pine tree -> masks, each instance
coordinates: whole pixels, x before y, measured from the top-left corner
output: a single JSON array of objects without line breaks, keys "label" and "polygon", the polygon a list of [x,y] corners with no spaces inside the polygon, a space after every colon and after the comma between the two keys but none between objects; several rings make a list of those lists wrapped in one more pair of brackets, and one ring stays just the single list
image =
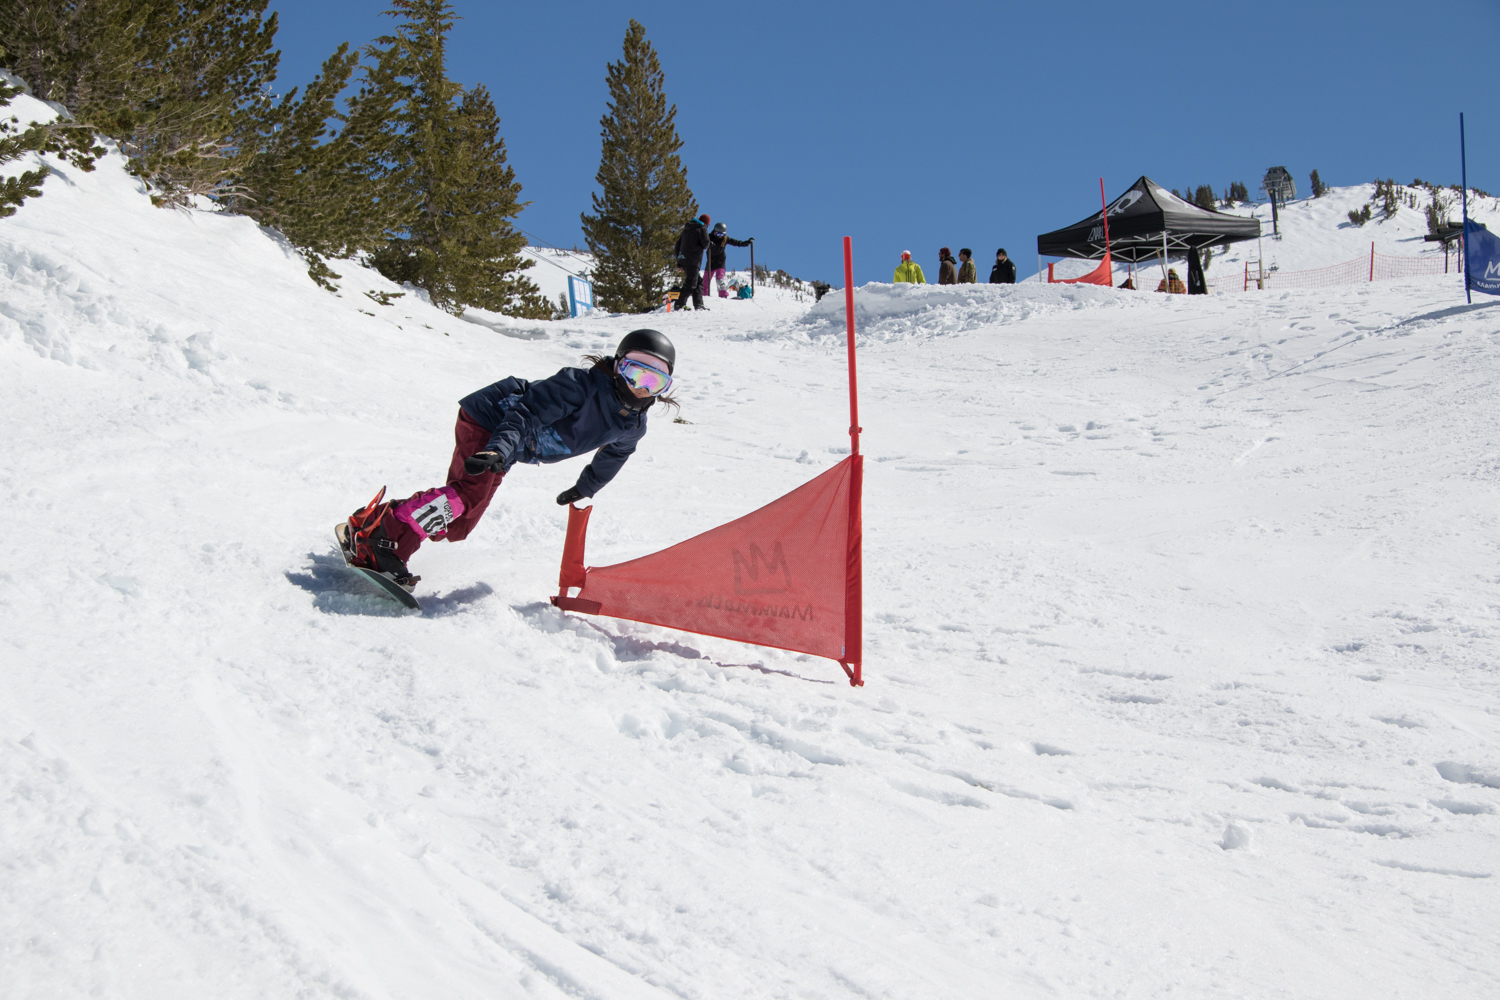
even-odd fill
[{"label": "pine tree", "polygon": [[[93,171],[96,160],[105,154],[105,148],[96,144],[93,130],[72,120],[65,110],[48,122],[31,121],[23,124],[13,112],[8,119],[0,119],[0,163],[14,160],[28,153],[53,153],[83,172]],[[51,172],[51,168],[43,164],[0,182],[0,217],[10,216],[26,199],[42,195],[42,183]],[[17,22],[24,12],[15,9],[15,0],[0,0],[0,38],[14,39],[25,22]],[[13,97],[28,90],[24,81],[19,87],[0,83],[0,109],[8,107]],[[14,52],[0,43],[0,65],[13,65],[17,62]]]},{"label": "pine tree", "polygon": [[1217,203],[1213,189],[1210,185],[1200,185],[1195,189],[1192,201],[1196,206],[1209,210],[1215,210]]},{"label": "pine tree", "polygon": [[[21,125],[18,118],[13,115],[8,119],[0,120],[0,164],[16,160],[29,153],[40,152],[45,147],[47,136],[45,129],[34,125],[29,127]],[[27,170],[18,175],[0,180],[0,218],[11,216],[27,198],[40,196],[42,183],[51,170],[43,165],[36,169]],[[11,99],[23,91],[0,82],[0,109],[8,107]],[[4,57],[4,50],[0,48],[0,58]]]},{"label": "pine tree", "polygon": [[1313,197],[1317,198],[1321,197],[1327,192],[1328,188],[1321,180],[1318,172],[1315,168],[1311,173],[1310,180],[1310,185]]},{"label": "pine tree", "polygon": [[675,129],[676,106],[667,104],[660,61],[641,24],[632,19],[624,38],[622,60],[608,64],[607,75],[610,102],[601,122],[602,151],[596,182],[601,190],[592,197],[593,213],[580,216],[589,250],[597,257],[592,278],[596,303],[609,311],[644,312],[657,307],[673,275],[671,252],[685,222],[700,212],[678,153],[683,144]]},{"label": "pine tree", "polygon": [[384,177],[393,187],[393,201],[401,207],[401,221],[371,258],[376,267],[393,280],[411,283],[426,290],[435,305],[460,315],[465,305],[531,317],[550,318],[551,304],[521,271],[532,265],[519,256],[525,240],[510,224],[525,206],[499,131],[499,117],[487,90],[480,85],[465,91],[446,76],[445,47],[456,14],[447,0],[394,0],[391,14],[405,19],[394,35],[382,37],[366,51],[377,60],[369,80],[371,96],[394,91],[402,98],[392,121],[397,130]]},{"label": "pine tree", "polygon": [[157,202],[182,202],[195,193],[217,197],[228,195],[249,151],[244,140],[269,101],[267,86],[274,77],[279,54],[273,47],[277,16],[263,17],[268,0],[0,0],[0,45],[14,54],[13,65],[41,98],[61,103],[81,126],[117,140],[130,161],[130,170],[147,181]]},{"label": "pine tree", "polygon": [[1232,182],[1229,189],[1229,199],[1235,202],[1244,203],[1249,201],[1249,194],[1247,186],[1244,182]]},{"label": "pine tree", "polygon": [[389,124],[395,109],[395,93],[390,89],[364,86],[348,98],[346,111],[337,104],[360,58],[344,44],[323,63],[322,71],[300,96],[295,88],[260,118],[251,154],[225,207],[280,230],[309,262],[309,274],[330,290],[330,279],[340,277],[329,269],[324,259],[373,252],[384,244],[387,232],[401,225],[401,207],[385,166],[397,138]]},{"label": "pine tree", "polygon": [[1430,195],[1430,200],[1425,210],[1428,234],[1436,234],[1450,227],[1449,211],[1453,201],[1444,195],[1441,190],[1435,186],[1427,185]]}]

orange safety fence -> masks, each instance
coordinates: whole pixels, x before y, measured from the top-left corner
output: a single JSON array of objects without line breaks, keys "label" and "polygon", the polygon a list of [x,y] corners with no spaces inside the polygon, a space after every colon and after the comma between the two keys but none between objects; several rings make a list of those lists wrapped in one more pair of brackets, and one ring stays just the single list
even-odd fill
[{"label": "orange safety fence", "polygon": [[1351,261],[1319,268],[1292,271],[1272,270],[1261,272],[1247,264],[1241,273],[1220,273],[1207,278],[1210,290],[1216,293],[1250,290],[1298,290],[1415,277],[1427,277],[1462,273],[1462,253],[1436,251],[1416,257],[1381,254],[1372,243],[1370,254]]}]

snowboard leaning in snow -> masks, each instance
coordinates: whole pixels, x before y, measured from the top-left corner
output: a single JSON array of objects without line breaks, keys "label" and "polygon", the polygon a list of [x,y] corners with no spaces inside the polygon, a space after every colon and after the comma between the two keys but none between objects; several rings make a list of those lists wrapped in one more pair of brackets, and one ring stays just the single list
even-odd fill
[{"label": "snowboard leaning in snow", "polygon": [[349,526],[346,521],[335,526],[334,533],[341,553],[347,565],[377,585],[389,596],[408,607],[420,610],[420,605],[413,595],[390,574],[355,565],[353,561],[353,553],[349,540]]}]

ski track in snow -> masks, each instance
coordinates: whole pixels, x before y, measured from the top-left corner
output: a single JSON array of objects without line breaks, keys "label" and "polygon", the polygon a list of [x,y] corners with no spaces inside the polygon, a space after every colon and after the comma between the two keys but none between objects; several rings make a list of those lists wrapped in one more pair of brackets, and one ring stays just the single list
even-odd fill
[{"label": "ski track in snow", "polygon": [[[580,466],[518,467],[472,539],[418,554],[423,612],[405,612],[343,571],[330,528],[384,483],[403,496],[445,469],[458,396],[509,373],[541,377],[641,324],[631,316],[544,323],[443,315],[411,293],[383,308],[363,293],[400,290],[349,262],[337,298],[314,287],[293,253],[247,220],[154,209],[114,158],[87,176],[60,166],[43,196],[0,225],[0,496],[18,513],[0,586],[0,996],[469,997],[1480,996],[1500,990],[1496,919],[1500,789],[1495,486],[1500,302],[1465,304],[1455,279],[1194,299],[1045,286],[858,289],[866,487],[867,688],[850,690],[833,662],[551,608],[565,519],[552,500]],[[662,419],[597,505],[588,561],[601,565],[652,551],[772,500],[847,454],[841,294],[810,307],[765,289],[758,300],[651,318],[679,344],[684,425]]]}]

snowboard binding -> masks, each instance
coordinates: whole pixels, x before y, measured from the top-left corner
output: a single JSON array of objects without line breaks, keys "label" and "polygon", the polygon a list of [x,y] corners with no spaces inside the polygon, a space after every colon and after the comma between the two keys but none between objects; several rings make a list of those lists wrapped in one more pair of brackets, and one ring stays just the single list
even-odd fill
[{"label": "snowboard binding", "polygon": [[417,608],[418,604],[411,595],[420,577],[409,573],[405,564],[396,554],[396,543],[388,538],[381,523],[391,504],[383,500],[386,490],[383,486],[369,504],[353,513],[347,521],[335,527],[335,535],[346,563],[382,587],[388,594],[410,607]]}]

